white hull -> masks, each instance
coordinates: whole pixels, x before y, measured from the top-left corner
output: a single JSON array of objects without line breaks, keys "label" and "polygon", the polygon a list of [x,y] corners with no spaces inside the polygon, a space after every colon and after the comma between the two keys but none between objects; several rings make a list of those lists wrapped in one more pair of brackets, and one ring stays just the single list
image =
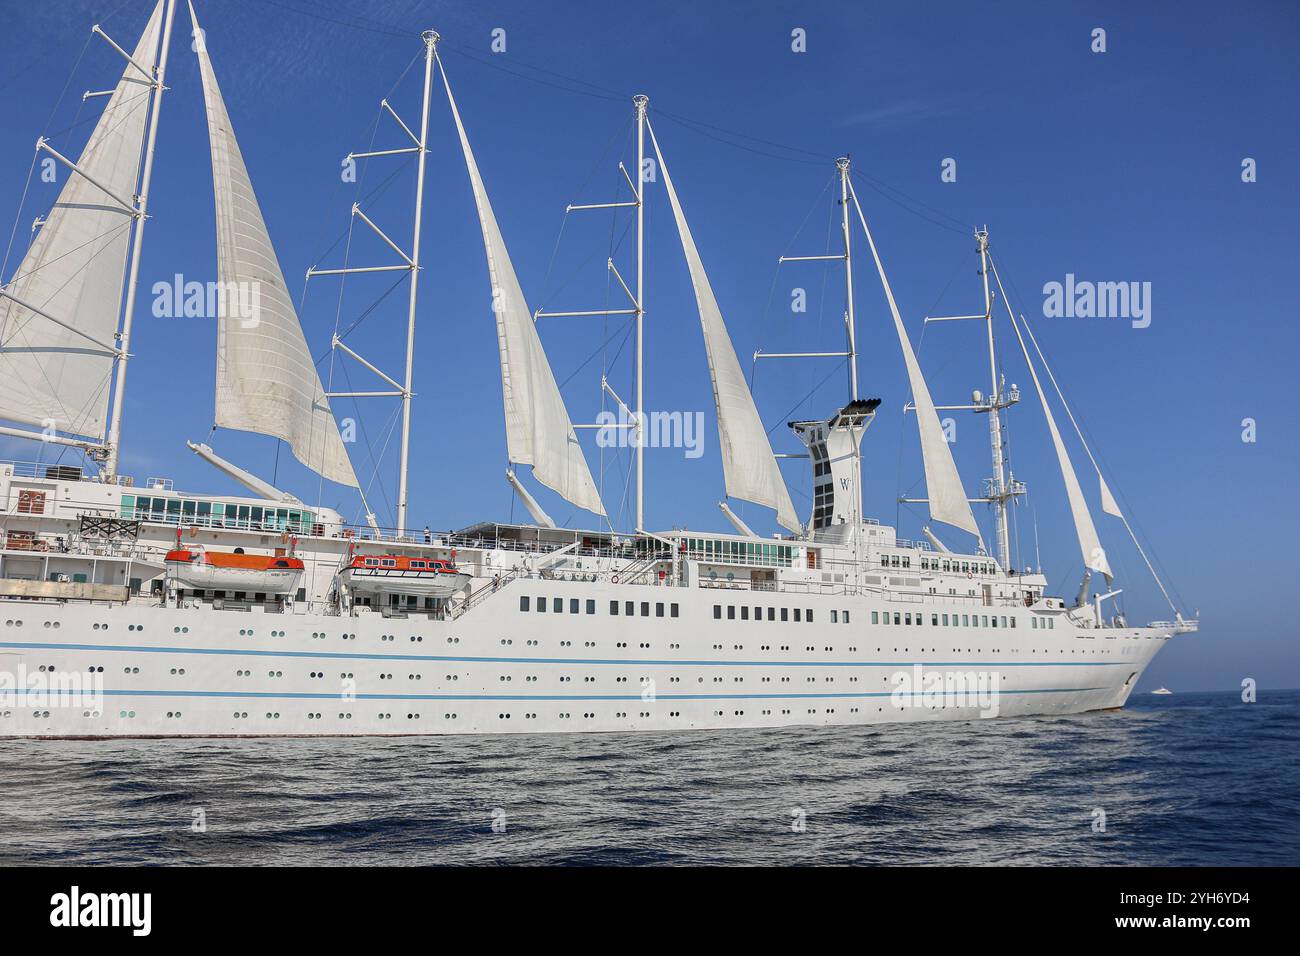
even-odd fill
[{"label": "white hull", "polygon": [[[898,706],[890,696],[901,671],[979,672],[996,675],[998,716],[1053,715],[1120,707],[1172,630],[1156,628],[1038,630],[941,627],[868,625],[871,608],[902,609],[875,596],[810,596],[520,579],[501,587],[461,620],[387,619],[373,613],[351,618],[301,613],[238,612],[152,606],[0,601],[0,669],[9,673],[82,672],[101,667],[104,693],[98,709],[5,701],[0,708],[0,736],[47,737],[335,735],[398,735],[650,731],[979,719],[977,706]],[[796,606],[815,611],[817,624],[714,619],[712,606],[739,600],[752,605]],[[520,596],[564,602],[560,613],[521,612]],[[636,616],[609,615],[609,601],[635,601]],[[830,624],[831,609],[852,611],[852,624]],[[654,616],[659,601],[666,604],[665,617]],[[641,601],[649,602],[650,616],[640,616]]]}]

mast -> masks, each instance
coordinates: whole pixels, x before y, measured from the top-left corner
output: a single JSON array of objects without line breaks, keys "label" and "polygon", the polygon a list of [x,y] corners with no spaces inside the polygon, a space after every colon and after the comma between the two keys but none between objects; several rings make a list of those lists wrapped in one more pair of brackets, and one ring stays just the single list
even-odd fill
[{"label": "mast", "polygon": [[1015,494],[1007,485],[1004,449],[1001,424],[1001,410],[1015,403],[1015,398],[1003,395],[999,380],[993,332],[993,299],[988,276],[988,233],[986,228],[975,232],[981,263],[980,273],[983,286],[991,385],[988,397],[988,408],[993,475],[989,482],[987,499],[995,508],[995,530],[999,564],[1005,572],[1011,565],[1007,503]]},{"label": "mast", "polygon": [[849,217],[849,180],[850,158],[846,156],[836,160],[841,182],[842,234],[844,251],[846,294],[846,319],[847,351],[850,376],[850,401],[855,401],[859,398],[858,387],[858,376],[856,362],[856,348],[853,279]]},{"label": "mast", "polygon": [[533,314],[534,321],[544,317],[578,317],[632,315],[635,322],[635,374],[633,408],[629,406],[617,395],[602,374],[601,389],[611,397],[630,421],[613,425],[606,423],[586,423],[573,425],[579,429],[602,429],[613,428],[631,431],[635,449],[636,495],[635,532],[644,531],[644,321],[644,192],[645,132],[647,120],[648,97],[642,93],[633,97],[637,127],[636,182],[628,173],[622,161],[618,165],[633,195],[632,200],[591,203],[571,203],[566,206],[566,213],[581,210],[598,210],[636,207],[636,259],[635,294],[624,279],[611,258],[607,260],[607,268],[630,301],[629,308],[609,308],[573,311],[550,311],[539,309]]},{"label": "mast", "polygon": [[426,47],[423,97],[417,168],[417,176],[411,261],[411,281],[409,295],[408,320],[404,382],[402,398],[402,427],[396,524],[396,533],[399,538],[405,534],[408,503],[408,479],[414,342],[416,321],[423,194],[427,153],[427,139],[433,63],[439,35],[436,31],[428,30],[421,35]]},{"label": "mast", "polygon": [[635,531],[644,531],[644,454],[645,438],[644,415],[644,354],[643,345],[644,307],[644,158],[644,138],[648,97],[642,93],[633,97],[637,121],[637,186],[636,190],[637,248],[636,281],[636,365],[635,406],[636,473],[637,497]]},{"label": "mast", "polygon": [[152,106],[137,207],[134,241],[131,256],[125,304],[117,343],[119,351],[115,355],[116,373],[113,392],[110,423],[105,435],[106,453],[104,473],[107,480],[116,481],[120,450],[120,436],[124,405],[124,393],[135,302],[138,284],[144,228],[147,221],[147,206],[150,189],[158,124],[175,9],[175,0],[168,0],[159,56],[152,83]]}]

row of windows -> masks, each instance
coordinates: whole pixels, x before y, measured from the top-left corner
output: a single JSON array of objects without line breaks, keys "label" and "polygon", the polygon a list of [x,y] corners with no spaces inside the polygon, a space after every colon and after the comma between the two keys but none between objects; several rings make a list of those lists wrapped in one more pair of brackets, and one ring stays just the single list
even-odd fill
[{"label": "row of windows", "polygon": [[[812,623],[814,619],[814,609],[761,607],[756,605],[751,611],[749,606],[729,605],[725,607],[726,620],[735,620],[739,609],[739,620],[774,621],[779,620],[783,622],[791,621]],[[838,623],[841,615],[844,623],[849,623],[849,611],[832,611],[832,621]],[[713,605],[713,619],[723,619],[724,605]]]},{"label": "row of windows", "polygon": [[791,545],[725,540],[703,539],[681,539],[687,554],[690,558],[707,562],[742,563],[786,567],[791,567],[794,551]]},{"label": "row of windows", "polygon": [[218,527],[276,531],[293,531],[305,533],[312,530],[316,520],[313,512],[294,508],[228,504],[220,502],[125,494],[121,496],[120,513],[121,518],[207,527]]},{"label": "row of windows", "polygon": [[[919,562],[921,570],[925,570],[990,575],[994,573],[994,564],[977,561],[963,561],[925,557],[921,557]],[[896,568],[910,568],[910,557],[906,556],[881,554],[881,567]]]},{"label": "row of windows", "polygon": [[[644,602],[609,600],[609,615],[614,616],[621,614],[629,617],[636,616],[639,602],[640,616],[647,617],[651,616],[652,602]],[[597,614],[597,601],[592,599],[567,598],[568,613],[573,614],[585,613],[589,615]],[[519,610],[524,613],[535,607],[536,612],[544,613],[548,611],[548,599],[544,596],[538,596],[535,601],[528,596],[521,596],[519,600]],[[653,616],[663,618],[667,609],[667,617],[679,618],[679,603],[653,602]],[[549,610],[553,613],[564,613],[566,599],[554,596],[550,601]]]},{"label": "row of windows", "polygon": [[[931,613],[929,623],[933,626],[963,626],[1017,628],[1017,620],[1015,616],[1000,615]],[[925,615],[921,612],[906,612],[872,611],[872,624],[911,626],[923,624]],[[1042,626],[1048,628],[1054,628],[1054,620],[1047,618]],[[1034,627],[1039,627],[1038,618],[1031,618]]]}]

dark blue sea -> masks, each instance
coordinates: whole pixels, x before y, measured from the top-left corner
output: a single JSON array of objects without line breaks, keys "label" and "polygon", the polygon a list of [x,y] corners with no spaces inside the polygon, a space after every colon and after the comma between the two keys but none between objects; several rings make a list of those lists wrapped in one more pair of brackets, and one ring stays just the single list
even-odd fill
[{"label": "dark blue sea", "polygon": [[115,742],[0,741],[0,864],[855,864],[1300,865],[1300,691],[1260,691],[1258,703],[1244,704],[1233,692],[1134,697],[1126,711],[1061,718],[1007,719],[861,729],[800,729],[702,733],[384,739],[119,741]]}]

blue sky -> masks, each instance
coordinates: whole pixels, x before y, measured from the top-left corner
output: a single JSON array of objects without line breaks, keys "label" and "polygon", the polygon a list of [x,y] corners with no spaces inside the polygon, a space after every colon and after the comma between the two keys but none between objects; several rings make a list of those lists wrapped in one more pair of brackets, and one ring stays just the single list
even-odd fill
[{"label": "blue sky", "polygon": [[[778,255],[826,252],[835,155],[852,154],[860,194],[936,400],[951,404],[988,385],[977,325],[921,326],[924,314],[965,313],[980,307],[971,226],[988,223],[994,254],[1106,465],[1108,477],[1203,630],[1160,655],[1147,680],[1187,689],[1300,684],[1291,608],[1295,569],[1276,547],[1299,527],[1295,412],[1298,112],[1300,20],[1293,4],[836,4],[826,3],[564,4],[208,0],[195,6],[283,268],[295,294],[309,264],[342,265],[337,247],[358,187],[339,181],[342,156],[369,147],[380,101],[419,51],[418,30],[432,25],[524,290],[534,308],[588,310],[608,302],[604,260],[626,224],[606,213],[570,214],[557,245],[565,203],[620,198],[617,158],[630,159],[631,93],[643,92],[743,365],[754,351],[836,350],[845,290],[833,265],[775,265]],[[445,527],[524,515],[507,486],[496,352],[481,239],[445,100],[433,100],[417,351],[411,525]],[[111,85],[121,60],[88,30],[96,21],[123,46],[133,45],[151,1],[17,5],[0,40],[0,225],[24,233],[56,188],[38,183],[17,209],[38,134],[75,153],[87,131],[79,93]],[[676,449],[649,452],[647,525],[721,530],[722,479],[699,322],[666,197],[652,183],[647,204],[647,407],[706,413],[705,455],[689,461]],[[215,328],[209,319],[155,319],[142,295],[128,395],[123,470],[140,478],[166,474],[187,490],[236,491],[182,445],[209,436]],[[216,278],[213,214],[202,102],[185,13],[178,13],[141,280]],[[868,258],[857,258],[861,390],[884,401],[864,445],[867,511],[917,537],[925,514],[894,499],[921,491],[921,468],[897,342]],[[1010,415],[1011,464],[1031,490],[1016,519],[1022,563],[1033,563],[1035,519],[1042,563],[1062,594],[1073,595],[1080,570],[1063,489],[1027,374],[1004,322],[997,330],[1008,372],[1026,398]],[[599,412],[602,361],[616,389],[630,394],[630,355],[616,322],[554,318],[540,329],[575,422]],[[845,374],[829,362],[760,362],[755,395],[778,451],[799,451],[783,420],[828,415],[845,399]],[[1071,273],[1083,280],[1151,282],[1151,326],[1116,319],[1044,318],[1042,287]],[[319,483],[268,438],[225,431],[210,439],[218,451],[314,503]],[[340,307],[335,280],[314,280],[301,313],[312,349],[324,357],[336,317],[347,327],[387,285],[352,281]],[[1097,514],[1131,620],[1168,614],[1120,526]],[[348,340],[391,372],[400,368],[406,298],[399,289]],[[362,176],[363,194],[397,171],[369,211],[407,244],[413,170],[379,159]],[[352,452],[382,520],[389,524],[397,477],[395,436],[376,468],[364,438]],[[972,494],[990,468],[984,420],[957,413],[956,459]],[[626,455],[587,445],[616,525],[630,526]],[[336,413],[359,418],[376,453],[384,444],[394,408],[380,399],[356,407],[339,400]],[[418,119],[418,68],[390,96],[408,123]],[[806,512],[811,479],[800,461],[783,465],[797,508]],[[319,501],[355,516],[356,496],[327,486]],[[388,262],[381,245],[356,242],[351,263]],[[0,446],[5,457],[31,461],[43,449],[16,440]],[[585,521],[563,502],[537,489],[557,519]],[[737,508],[763,534],[776,530],[767,511]],[[375,147],[401,145],[399,129],[381,121]],[[791,313],[792,288],[808,290],[808,312]],[[626,276],[632,268],[626,239],[612,252]],[[363,368],[347,370],[355,388],[375,387]],[[506,52],[490,51],[492,29],[505,29]],[[1106,53],[1091,52],[1093,29],[1106,30]],[[1257,182],[1241,182],[1244,158],[1256,160]],[[806,52],[791,51],[793,29],[806,30]],[[940,181],[946,158],[956,160],[957,182]],[[1242,441],[1244,418],[1256,420],[1257,441]]]}]

